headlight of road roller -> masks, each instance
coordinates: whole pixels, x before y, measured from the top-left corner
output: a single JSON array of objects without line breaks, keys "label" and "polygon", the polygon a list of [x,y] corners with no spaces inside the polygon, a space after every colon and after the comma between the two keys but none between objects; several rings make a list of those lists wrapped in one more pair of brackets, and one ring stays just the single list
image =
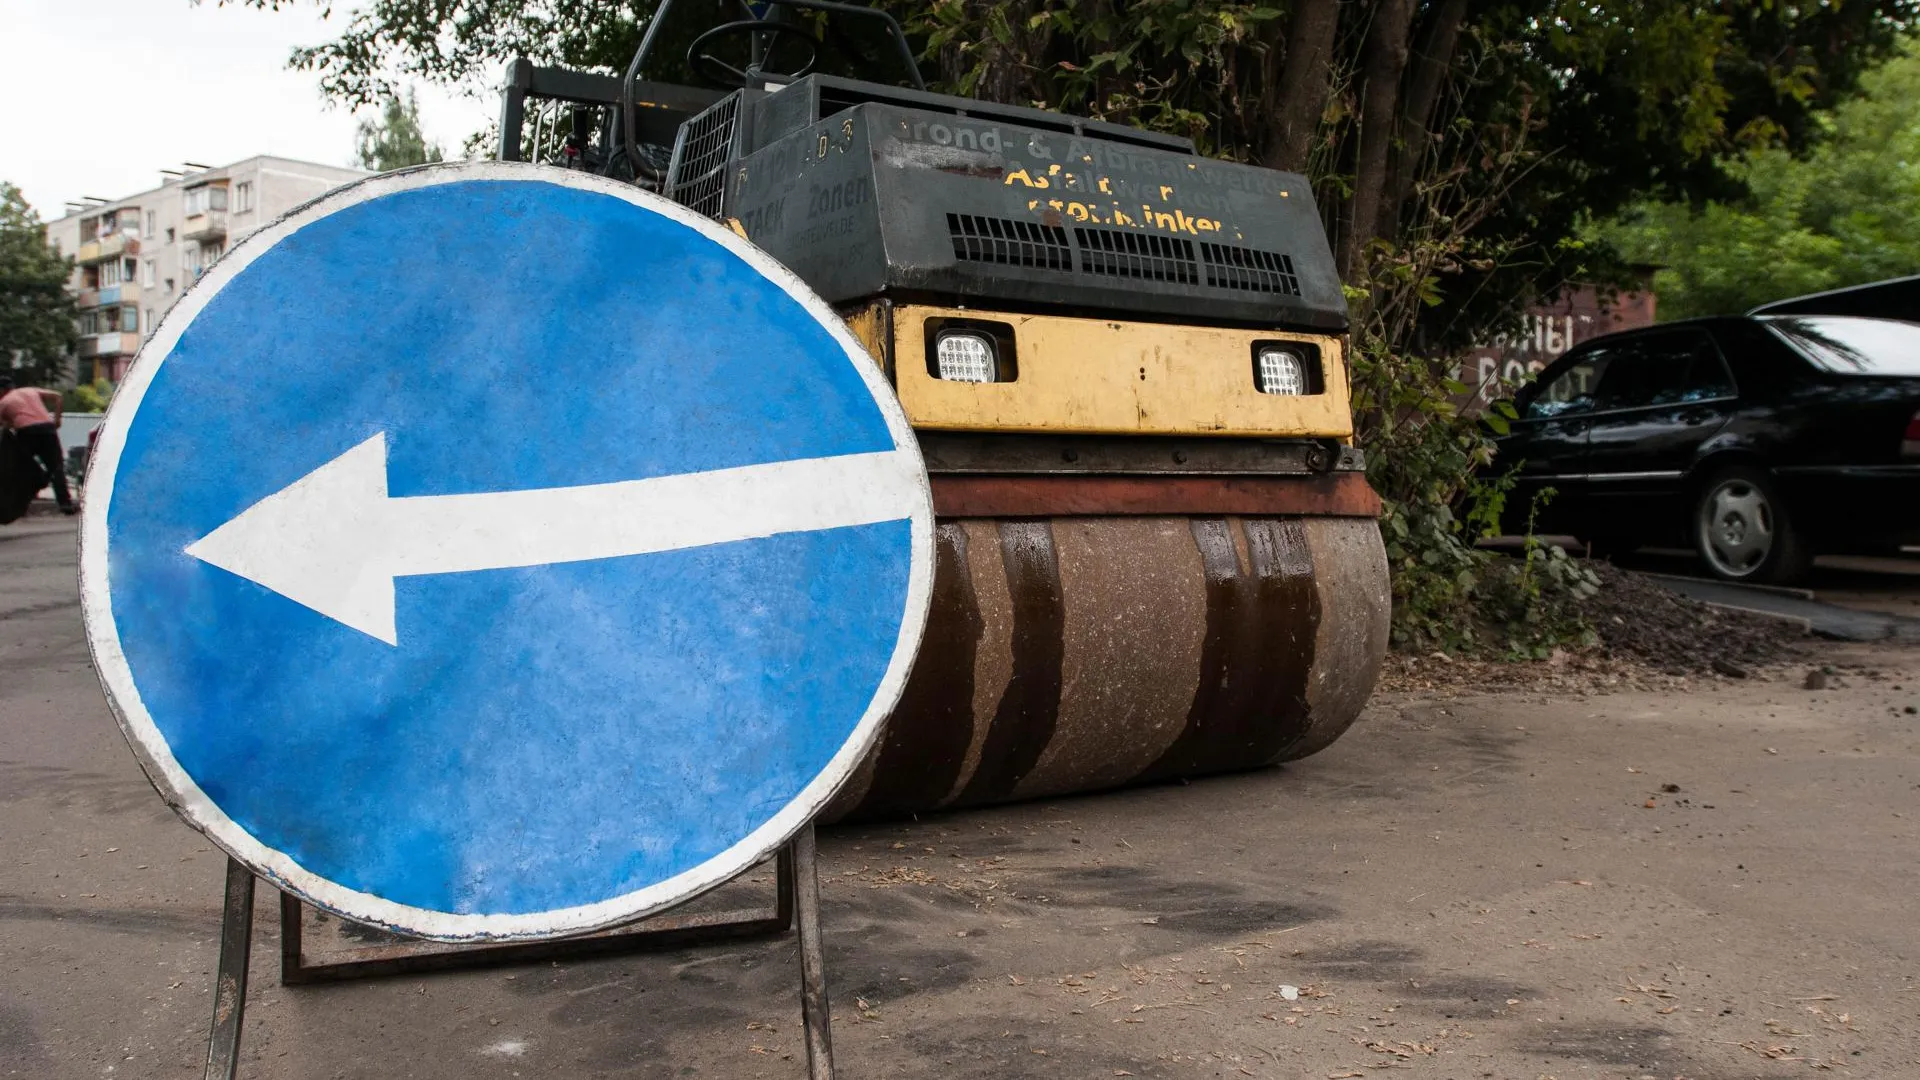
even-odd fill
[{"label": "headlight of road roller", "polygon": [[1308,346],[1294,344],[1282,345],[1267,343],[1255,343],[1255,385],[1261,393],[1280,395],[1308,395],[1319,392],[1316,385],[1317,351]]},{"label": "headlight of road roller", "polygon": [[982,320],[928,319],[927,324],[927,364],[929,373],[941,380],[972,383],[1014,382],[1016,376],[1013,333],[1010,325]]},{"label": "headlight of road roller", "polygon": [[939,378],[950,381],[984,383],[996,381],[997,365],[993,341],[986,335],[978,332],[949,330],[938,335],[935,342],[937,374]]}]

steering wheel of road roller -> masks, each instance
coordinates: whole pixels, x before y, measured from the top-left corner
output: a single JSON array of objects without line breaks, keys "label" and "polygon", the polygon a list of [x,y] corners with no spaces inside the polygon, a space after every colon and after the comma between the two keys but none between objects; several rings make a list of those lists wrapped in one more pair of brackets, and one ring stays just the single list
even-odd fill
[{"label": "steering wheel of road roller", "polygon": [[[699,35],[689,46],[686,61],[697,76],[717,86],[738,88],[754,86],[767,77],[789,80],[799,78],[811,72],[817,62],[821,43],[807,31],[794,24],[770,20],[749,19],[720,24]],[[734,38],[747,38],[750,58],[745,68],[737,67],[720,57],[713,47]],[[790,70],[779,70],[773,66],[776,52],[788,41],[805,48],[805,61]]]}]

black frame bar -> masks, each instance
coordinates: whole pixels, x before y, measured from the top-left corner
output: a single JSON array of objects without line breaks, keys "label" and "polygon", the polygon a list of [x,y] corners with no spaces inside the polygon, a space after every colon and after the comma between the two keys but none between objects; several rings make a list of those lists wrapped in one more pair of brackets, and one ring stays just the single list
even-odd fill
[{"label": "black frame bar", "polygon": [[[676,915],[671,910],[616,929],[575,937],[542,941],[473,945],[412,941],[354,949],[316,962],[305,956],[302,940],[304,904],[281,893],[282,984],[302,985],[556,959],[600,956],[745,939],[797,930],[802,1014],[810,1080],[832,1080],[831,1019],[820,922],[816,837],[810,822],[776,853],[776,900],[771,908],[741,909]],[[255,879],[250,869],[230,858],[227,862],[220,951],[204,1080],[237,1080],[251,950]]]}]

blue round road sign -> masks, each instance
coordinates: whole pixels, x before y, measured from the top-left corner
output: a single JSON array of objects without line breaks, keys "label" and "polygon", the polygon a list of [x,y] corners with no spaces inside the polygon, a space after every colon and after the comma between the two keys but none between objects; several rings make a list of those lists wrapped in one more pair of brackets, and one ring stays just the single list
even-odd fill
[{"label": "blue round road sign", "polygon": [[114,400],[97,444],[82,527],[82,592],[90,643],[111,704],[155,785],[195,827],[277,886],[343,916],[445,941],[546,937],[614,925],[685,900],[762,859],[814,815],[867,751],[902,687],[924,624],[931,572],[931,508],[919,450],[889,386],[834,313],[785,269],[727,230],[657,197],[580,173],[496,163],[429,167],[346,186],[239,242],[165,317]]}]

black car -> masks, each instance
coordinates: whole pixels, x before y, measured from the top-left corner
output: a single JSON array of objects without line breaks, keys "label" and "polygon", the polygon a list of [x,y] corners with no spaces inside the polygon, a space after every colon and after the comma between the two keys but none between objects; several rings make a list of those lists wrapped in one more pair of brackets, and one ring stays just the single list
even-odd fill
[{"label": "black car", "polygon": [[1695,549],[1711,573],[1732,580],[1784,582],[1803,575],[1815,553],[1881,552],[1920,542],[1920,321],[1847,315],[1751,315],[1679,322],[1591,339],[1560,357],[1514,398],[1519,417],[1498,440],[1497,474],[1514,470],[1518,483],[1508,502],[1507,525],[1527,513],[1533,493],[1552,487],[1535,523],[1536,532],[1575,535],[1602,554],[1677,542]]}]

